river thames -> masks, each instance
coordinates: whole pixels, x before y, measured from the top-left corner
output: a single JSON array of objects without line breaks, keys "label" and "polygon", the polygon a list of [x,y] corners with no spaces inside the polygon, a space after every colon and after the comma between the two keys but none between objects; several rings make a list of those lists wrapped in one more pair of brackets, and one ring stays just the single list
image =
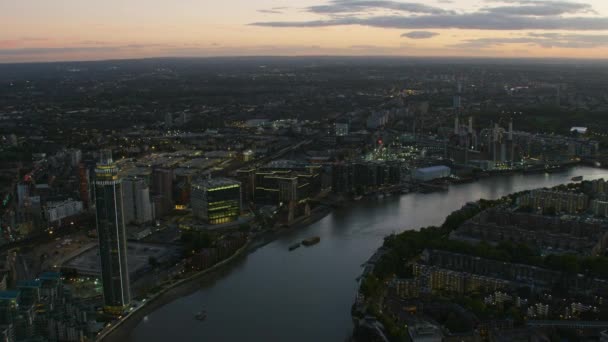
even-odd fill
[{"label": "river thames", "polygon": [[[495,199],[514,192],[570,182],[571,177],[583,175],[585,179],[608,178],[608,171],[580,166],[560,173],[499,176],[485,178],[474,183],[451,186],[448,192],[425,194],[394,195],[380,199],[364,199],[336,210],[314,224],[282,235],[231,266],[213,279],[204,282],[188,294],[158,308],[140,321],[132,331],[121,333],[121,340],[140,342],[161,341],[345,341],[352,332],[350,309],[356,294],[357,284],[356,279],[362,271],[361,266],[382,243],[384,237],[389,234],[442,223],[447,215],[467,203],[481,198]],[[303,239],[319,235],[322,241],[313,247],[302,247],[290,252],[287,247]],[[209,315],[203,323],[194,318],[195,313],[205,309]]]}]

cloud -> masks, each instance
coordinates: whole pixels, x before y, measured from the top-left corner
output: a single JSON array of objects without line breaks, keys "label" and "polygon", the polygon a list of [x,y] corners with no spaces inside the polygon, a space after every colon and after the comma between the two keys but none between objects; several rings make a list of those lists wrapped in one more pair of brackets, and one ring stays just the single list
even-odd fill
[{"label": "cloud", "polygon": [[400,37],[405,37],[411,39],[427,39],[432,38],[438,35],[439,35],[439,33],[427,31],[410,31],[412,32],[403,33]]},{"label": "cloud", "polygon": [[31,55],[40,55],[70,53],[96,52],[105,51],[115,51],[119,50],[119,47],[63,47],[59,48],[29,48],[7,49],[0,49],[0,56],[8,56]]},{"label": "cloud", "polygon": [[591,5],[575,1],[563,0],[485,0],[486,3],[500,3],[515,4],[530,5],[543,6],[547,5],[558,6],[570,6],[579,7],[583,9],[587,8],[592,9]]},{"label": "cloud", "polygon": [[22,37],[14,39],[4,40],[0,40],[0,49],[15,48],[20,47],[27,44],[27,43],[44,41],[48,41],[49,39],[50,38],[40,37],[32,37],[24,36],[26,37]]},{"label": "cloud", "polygon": [[[327,4],[308,7],[307,12],[324,15],[323,19],[307,21],[273,21],[252,23],[251,25],[269,27],[321,27],[355,25],[393,29],[416,29],[420,30],[435,29],[509,30],[578,30],[582,31],[603,30],[608,30],[608,17],[596,16],[576,16],[577,13],[595,13],[591,5],[569,1],[549,0],[511,0],[497,1],[504,5],[498,6],[486,7],[473,12],[456,12],[418,3],[374,0],[330,0]],[[369,11],[379,9],[397,11],[396,14],[380,14],[370,15]]]},{"label": "cloud", "polygon": [[106,41],[92,40],[83,40],[85,41],[80,41],[79,44],[84,45],[106,45],[110,44],[110,43]]},{"label": "cloud", "polygon": [[0,40],[0,49],[5,48],[9,48],[18,46],[21,42],[20,40]]},{"label": "cloud", "polygon": [[479,49],[484,49],[511,44],[517,44],[534,45],[546,48],[570,48],[574,49],[583,48],[589,48],[608,47],[608,35],[565,34],[557,33],[529,33],[525,36],[515,37],[485,38],[471,39],[462,42],[451,46],[456,48]]},{"label": "cloud", "polygon": [[337,55],[363,55],[367,56],[372,55],[402,55],[406,50],[400,47],[369,45],[354,45],[342,48],[334,47],[325,47],[317,45],[262,45],[258,46],[252,46],[245,49],[239,46],[227,46],[216,48],[187,48],[165,49],[166,55],[177,56],[241,56],[245,55],[252,56],[267,56],[271,55],[282,56],[314,56]]},{"label": "cloud", "polygon": [[481,9],[484,11],[497,14],[523,16],[553,16],[565,14],[584,13],[594,13],[592,6],[588,4],[565,1],[547,1],[539,0],[535,1],[525,0],[507,0],[502,3],[517,4],[513,6],[501,6]]},{"label": "cloud", "polygon": [[553,16],[547,17],[509,16],[486,12],[440,15],[394,16],[375,16],[367,18],[349,17],[310,21],[291,21],[257,22],[250,25],[269,27],[322,27],[352,25],[397,29],[463,29],[486,30],[579,30],[608,30],[608,17],[561,17]]},{"label": "cloud", "polygon": [[364,50],[369,50],[381,48],[385,48],[383,47],[382,47],[374,45],[367,45],[361,44],[363,45],[351,45],[350,47],[351,49]]},{"label": "cloud", "polygon": [[20,40],[24,42],[41,41],[48,41],[49,39],[50,38],[42,37],[36,37],[24,36],[26,37],[21,37]]},{"label": "cloud", "polygon": [[318,14],[332,14],[355,13],[368,10],[386,10],[399,11],[413,13],[420,13],[437,14],[448,13],[450,12],[437,7],[435,7],[418,3],[406,2],[401,2],[385,0],[332,0],[326,5],[321,5],[311,6],[307,8],[307,11]]},{"label": "cloud", "polygon": [[148,48],[169,48],[173,47],[172,45],[162,44],[129,44],[127,45],[105,46],[82,46],[66,47],[52,48],[48,47],[26,48],[10,48],[6,49],[0,48],[0,56],[25,56],[62,54],[71,53],[99,53],[123,51],[136,50],[140,50]]},{"label": "cloud", "polygon": [[282,14],[283,12],[279,10],[271,9],[262,9],[257,11],[260,13],[269,14]]}]

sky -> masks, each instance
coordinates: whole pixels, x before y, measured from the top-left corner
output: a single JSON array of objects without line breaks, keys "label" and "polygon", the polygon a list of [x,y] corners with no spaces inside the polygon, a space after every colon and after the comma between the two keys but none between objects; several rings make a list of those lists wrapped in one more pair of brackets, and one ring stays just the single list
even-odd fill
[{"label": "sky", "polygon": [[116,59],[154,57],[267,56],[343,55],[519,57],[534,58],[608,58],[608,0],[291,0],[0,0],[0,62],[21,62]]}]

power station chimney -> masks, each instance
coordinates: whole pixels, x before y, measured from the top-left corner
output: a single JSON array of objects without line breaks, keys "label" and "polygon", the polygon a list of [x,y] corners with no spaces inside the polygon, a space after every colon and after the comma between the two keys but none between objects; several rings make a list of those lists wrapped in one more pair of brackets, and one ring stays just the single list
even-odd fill
[{"label": "power station chimney", "polygon": [[508,137],[509,141],[512,141],[513,139],[513,121],[511,118],[511,121],[509,123],[509,132]]}]

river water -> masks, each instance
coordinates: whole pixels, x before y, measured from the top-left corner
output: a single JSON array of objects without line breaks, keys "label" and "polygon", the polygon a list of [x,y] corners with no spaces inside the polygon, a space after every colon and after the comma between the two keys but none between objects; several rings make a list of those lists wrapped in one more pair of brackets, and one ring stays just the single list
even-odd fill
[{"label": "river water", "polygon": [[[278,239],[258,249],[215,279],[204,284],[197,290],[157,309],[142,320],[126,339],[137,342],[164,341],[344,341],[352,332],[350,309],[355,297],[357,285],[356,279],[361,273],[361,266],[382,243],[383,237],[394,232],[441,224],[447,215],[465,204],[480,198],[495,199],[514,192],[570,182],[571,177],[582,175],[585,179],[608,178],[608,171],[584,167],[576,167],[560,173],[500,176],[483,179],[474,183],[451,186],[447,193],[395,195],[381,199],[365,199],[334,211],[324,218],[308,227],[281,235]],[[305,238],[318,235],[322,241],[315,246],[288,251],[289,246]],[[204,323],[195,319],[193,314],[206,309],[208,316]]]}]

